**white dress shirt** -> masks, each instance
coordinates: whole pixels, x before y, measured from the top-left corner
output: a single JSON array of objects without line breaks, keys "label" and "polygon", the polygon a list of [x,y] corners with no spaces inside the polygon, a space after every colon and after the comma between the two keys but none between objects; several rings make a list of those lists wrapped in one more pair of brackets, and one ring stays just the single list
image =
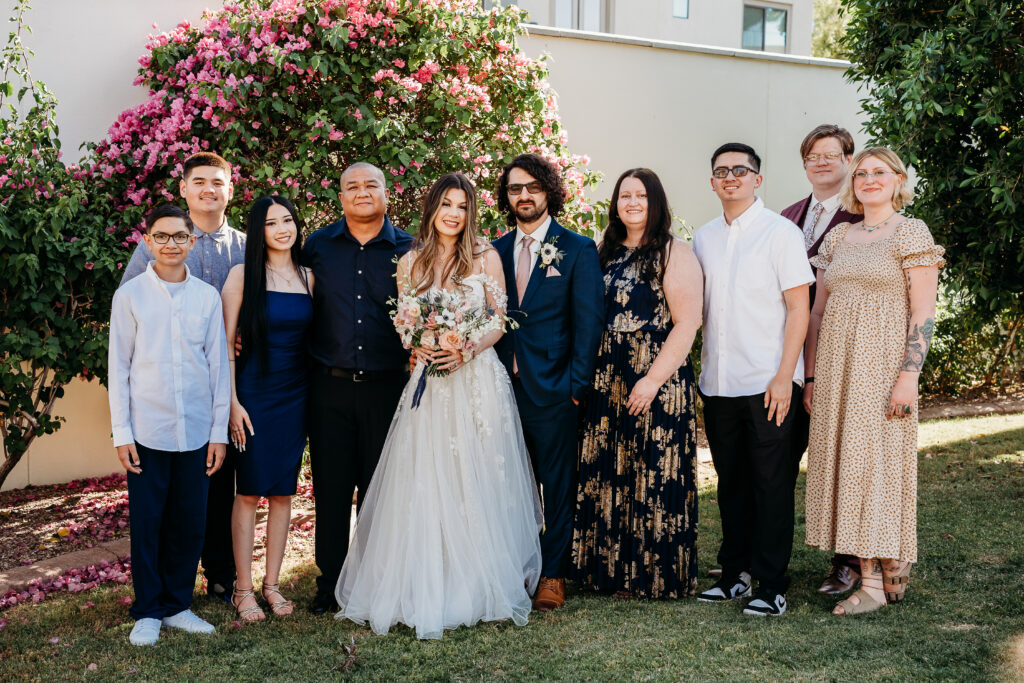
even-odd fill
[{"label": "white dress shirt", "polygon": [[[823,206],[823,211],[817,223],[814,228],[813,238],[815,241],[820,237],[835,215],[840,207],[840,201],[838,193],[828,198],[820,201]],[[820,202],[812,193],[812,196],[801,228],[805,233],[813,219],[813,207]]]},{"label": "white dress shirt", "polygon": [[523,237],[529,236],[534,240],[529,246],[531,257],[531,274],[536,265],[539,251],[543,242],[546,238],[547,232],[552,220],[550,214],[545,221],[535,230],[531,233],[525,233],[522,229],[517,226],[516,233],[516,237],[513,251],[514,263],[516,270],[513,272],[518,272],[518,266]]},{"label": "white dress shirt", "polygon": [[186,280],[179,285],[166,283],[158,277],[150,261],[144,273],[121,286],[113,297],[110,327],[108,380],[113,439],[115,447],[136,442],[155,450],[178,452],[195,450],[208,443],[226,443],[230,405],[230,386],[228,357],[220,296],[212,286],[191,275],[186,265]]},{"label": "white dress shirt", "polygon": [[[702,363],[699,384],[704,395],[729,397],[752,396],[765,392],[781,363],[787,313],[783,291],[815,281],[799,231],[793,230],[792,223],[778,214],[765,208],[762,200],[758,197],[752,206],[728,225],[722,215],[701,227],[694,237],[693,248],[703,270],[705,280],[704,295]],[[803,359],[799,357],[794,374],[794,381],[803,384]]]}]

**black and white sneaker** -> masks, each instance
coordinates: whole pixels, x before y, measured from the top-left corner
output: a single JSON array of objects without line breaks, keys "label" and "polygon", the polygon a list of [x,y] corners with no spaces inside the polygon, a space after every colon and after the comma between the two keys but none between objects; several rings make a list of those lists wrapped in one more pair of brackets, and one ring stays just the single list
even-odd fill
[{"label": "black and white sneaker", "polygon": [[759,589],[752,600],[747,604],[743,611],[743,614],[759,616],[780,616],[786,612],[787,606],[785,595],[769,590],[766,591]]},{"label": "black and white sneaker", "polygon": [[741,572],[738,578],[733,579],[723,578],[716,582],[712,587],[697,595],[697,600],[708,602],[721,602],[749,596],[751,593],[751,575],[747,572]]}]

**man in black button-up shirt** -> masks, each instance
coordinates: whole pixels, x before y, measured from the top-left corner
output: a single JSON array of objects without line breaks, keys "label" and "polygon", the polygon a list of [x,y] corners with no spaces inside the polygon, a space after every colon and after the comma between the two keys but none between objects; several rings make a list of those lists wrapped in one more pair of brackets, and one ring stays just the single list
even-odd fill
[{"label": "man in black button-up shirt", "polygon": [[313,233],[303,245],[303,263],[312,268],[315,277],[314,312],[310,346],[313,366],[310,388],[310,451],[316,508],[315,559],[321,574],[317,579],[317,595],[309,607],[315,615],[337,610],[333,593],[347,552],[353,489],[358,487],[360,502],[369,485],[407,378],[408,355],[391,321],[387,299],[397,296],[396,260],[410,249],[413,237],[393,226],[386,216],[388,194],[382,171],[368,163],[356,163],[341,175],[343,219]]}]

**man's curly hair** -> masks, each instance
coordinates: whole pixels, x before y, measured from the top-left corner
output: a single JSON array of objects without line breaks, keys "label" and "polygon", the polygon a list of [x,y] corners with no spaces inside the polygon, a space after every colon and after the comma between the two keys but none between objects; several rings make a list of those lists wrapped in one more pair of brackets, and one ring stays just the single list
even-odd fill
[{"label": "man's curly hair", "polygon": [[520,168],[535,178],[541,185],[546,195],[549,215],[556,218],[562,211],[567,199],[567,192],[560,172],[557,166],[536,154],[528,153],[518,156],[505,166],[499,177],[497,192],[497,206],[505,215],[507,224],[511,227],[516,226],[516,218],[508,196],[508,177],[511,170],[515,168]]}]

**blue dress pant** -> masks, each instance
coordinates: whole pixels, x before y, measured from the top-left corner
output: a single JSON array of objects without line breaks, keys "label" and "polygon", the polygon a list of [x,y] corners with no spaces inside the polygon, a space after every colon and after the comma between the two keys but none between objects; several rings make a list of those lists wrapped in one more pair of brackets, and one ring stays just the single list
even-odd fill
[{"label": "blue dress pant", "polygon": [[548,578],[566,578],[570,564],[573,516],[575,511],[577,479],[577,453],[579,418],[579,409],[569,397],[556,405],[538,406],[530,400],[519,378],[512,378],[512,384],[523,429],[524,439],[531,461],[536,479],[542,491],[544,526],[541,536],[542,565],[541,576]]},{"label": "blue dress pant", "polygon": [[204,541],[209,478],[206,474],[207,445],[193,451],[173,452],[155,450],[136,443],[142,473],[127,472],[132,575],[136,600],[128,612],[135,619],[171,616],[191,607],[197,567]]}]

